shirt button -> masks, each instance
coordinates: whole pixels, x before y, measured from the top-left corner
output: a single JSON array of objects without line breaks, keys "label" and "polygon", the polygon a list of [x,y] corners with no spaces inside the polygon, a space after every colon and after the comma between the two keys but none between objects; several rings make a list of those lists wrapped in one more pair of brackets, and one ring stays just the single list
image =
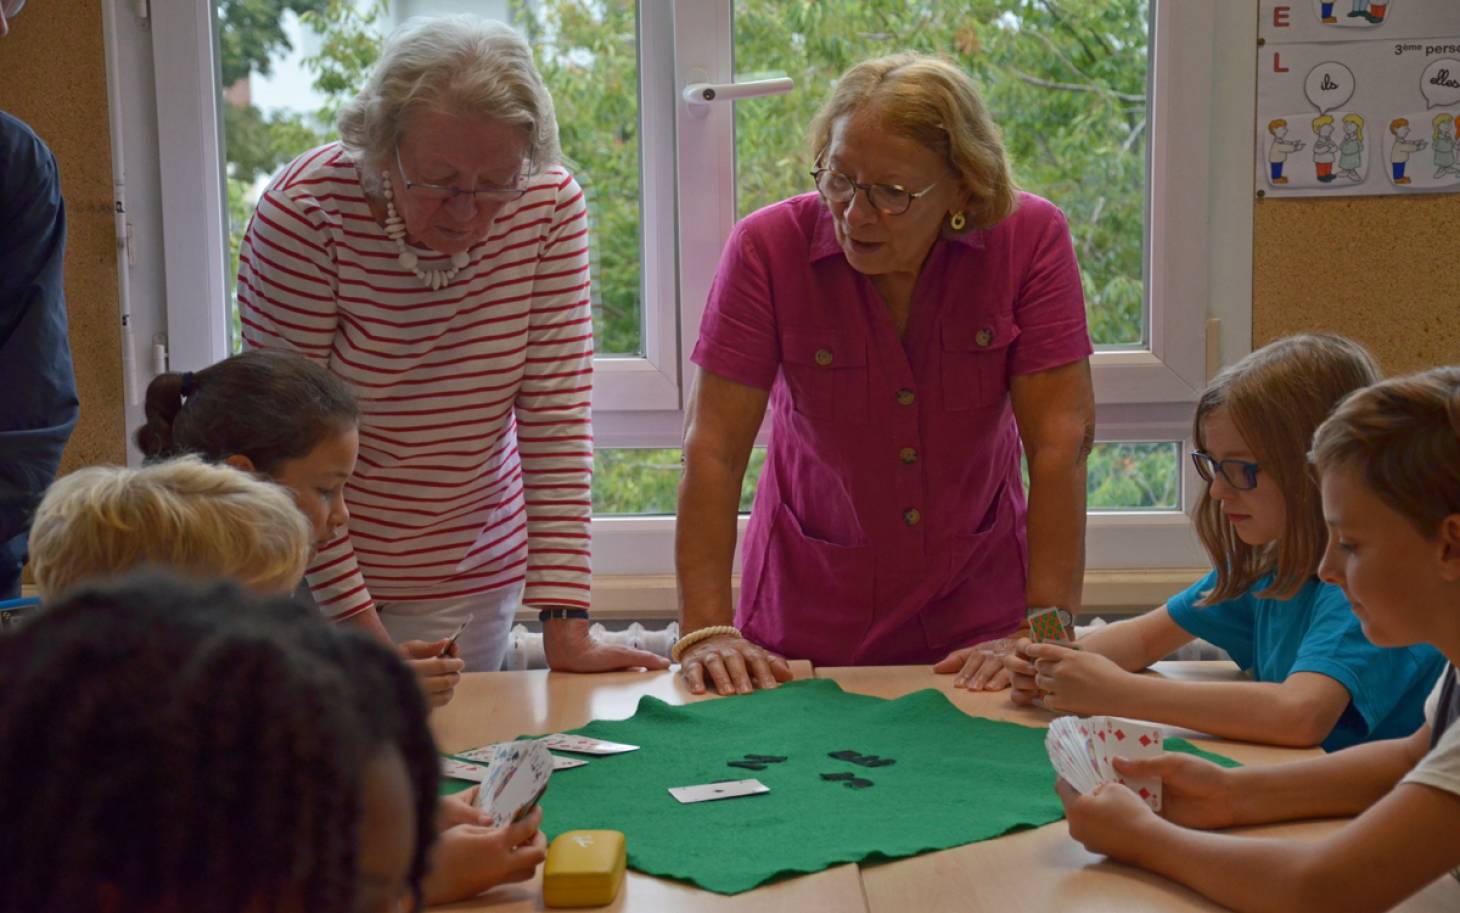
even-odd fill
[{"label": "shirt button", "polygon": [[915,508],[910,508],[904,511],[903,518],[906,526],[915,526],[921,521],[921,515],[919,510]]},{"label": "shirt button", "polygon": [[913,390],[904,388],[896,393],[897,402],[901,405],[905,406],[912,405],[915,401],[915,395]]},{"label": "shirt button", "polygon": [[993,335],[991,330],[986,328],[977,331],[975,339],[978,346],[983,347],[990,345],[993,339]]},{"label": "shirt button", "polygon": [[818,365],[823,367],[831,365],[833,361],[833,353],[828,349],[823,348],[817,350],[814,356],[814,359]]},{"label": "shirt button", "polygon": [[901,449],[899,456],[900,460],[905,464],[910,464],[915,463],[918,459],[918,453],[914,448],[906,447]]}]

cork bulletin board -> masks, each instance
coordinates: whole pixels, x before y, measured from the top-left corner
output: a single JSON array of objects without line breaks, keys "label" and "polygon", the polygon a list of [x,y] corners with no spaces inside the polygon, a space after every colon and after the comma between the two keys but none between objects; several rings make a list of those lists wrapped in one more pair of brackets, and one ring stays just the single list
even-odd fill
[{"label": "cork bulletin board", "polygon": [[57,159],[67,211],[68,238],[65,262],[65,290],[69,314],[69,332],[81,406],[79,421],[63,456],[62,471],[97,463],[122,463],[126,459],[115,236],[113,225],[111,157],[103,31],[99,4],[92,2],[49,2],[33,2],[11,22],[10,36],[0,39],[0,108],[26,122],[46,142]]},{"label": "cork bulletin board", "polygon": [[1460,199],[1452,195],[1259,200],[1254,205],[1253,313],[1252,342],[1254,349],[1288,333],[1321,329],[1352,336],[1374,351],[1386,374],[1404,373],[1444,364],[1460,364]]}]

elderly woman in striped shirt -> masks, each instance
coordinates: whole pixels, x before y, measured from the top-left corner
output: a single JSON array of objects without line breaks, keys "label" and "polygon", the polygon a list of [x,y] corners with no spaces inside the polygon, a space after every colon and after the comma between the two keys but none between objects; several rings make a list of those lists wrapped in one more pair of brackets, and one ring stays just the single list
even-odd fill
[{"label": "elderly woman in striped shirt", "polygon": [[547,662],[555,669],[583,672],[668,665],[652,653],[594,642],[589,633],[592,336],[587,219],[583,192],[560,162],[552,102],[522,38],[506,26],[472,17],[409,21],[391,36],[363,90],[339,115],[340,141],[309,151],[290,163],[265,190],[241,246],[237,291],[246,346],[295,349],[349,383],[361,404],[359,465],[346,488],[349,528],[321,549],[307,576],[314,598],[327,617],[369,626],[427,657],[469,618],[457,644],[468,671],[500,668],[514,611],[519,602],[540,609]]}]

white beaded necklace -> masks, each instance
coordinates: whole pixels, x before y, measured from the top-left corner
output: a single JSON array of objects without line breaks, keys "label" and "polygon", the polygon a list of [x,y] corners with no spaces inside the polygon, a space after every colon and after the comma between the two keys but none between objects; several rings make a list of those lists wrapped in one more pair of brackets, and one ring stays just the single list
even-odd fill
[{"label": "white beaded necklace", "polygon": [[382,186],[386,209],[385,233],[393,240],[398,251],[398,261],[403,268],[413,272],[426,287],[436,290],[446,286],[470,261],[469,253],[464,251],[453,254],[451,258],[452,268],[444,270],[420,268],[418,255],[406,247],[406,227],[393,204],[393,191],[388,171],[382,171]]}]

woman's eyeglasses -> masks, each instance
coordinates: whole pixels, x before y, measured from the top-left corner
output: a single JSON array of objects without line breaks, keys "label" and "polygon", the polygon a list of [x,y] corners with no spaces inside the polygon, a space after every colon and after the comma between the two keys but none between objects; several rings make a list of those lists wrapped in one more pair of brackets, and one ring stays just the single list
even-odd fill
[{"label": "woman's eyeglasses", "polygon": [[525,161],[517,180],[518,186],[474,189],[462,189],[450,186],[412,181],[405,173],[397,145],[395,149],[396,163],[406,189],[416,193],[425,198],[449,202],[459,196],[470,196],[474,202],[510,202],[521,198],[528,189],[522,186],[530,169]]},{"label": "woman's eyeglasses", "polygon": [[1227,484],[1237,490],[1251,490],[1257,486],[1258,463],[1236,459],[1218,460],[1209,454],[1202,451],[1192,451],[1190,455],[1199,476],[1209,483],[1219,474]]},{"label": "woman's eyeglasses", "polygon": [[887,215],[899,215],[906,212],[915,200],[925,195],[937,186],[936,182],[920,191],[912,192],[898,185],[886,184],[864,184],[853,181],[843,173],[826,168],[818,168],[811,172],[818,189],[825,199],[839,205],[850,205],[857,192],[861,191],[873,208]]}]

